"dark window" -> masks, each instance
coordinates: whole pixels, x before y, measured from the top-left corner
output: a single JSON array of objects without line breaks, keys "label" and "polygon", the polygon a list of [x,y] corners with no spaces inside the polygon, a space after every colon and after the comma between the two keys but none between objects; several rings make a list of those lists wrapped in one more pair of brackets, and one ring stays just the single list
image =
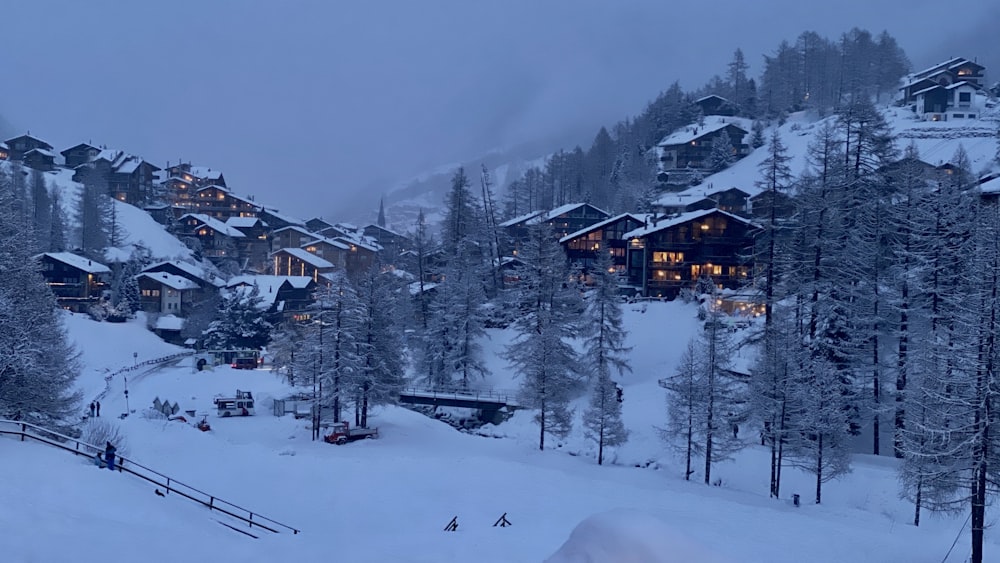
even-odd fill
[{"label": "dark window", "polygon": [[959,102],[962,103],[966,103],[971,102],[971,93],[969,92],[960,92],[959,95]]}]

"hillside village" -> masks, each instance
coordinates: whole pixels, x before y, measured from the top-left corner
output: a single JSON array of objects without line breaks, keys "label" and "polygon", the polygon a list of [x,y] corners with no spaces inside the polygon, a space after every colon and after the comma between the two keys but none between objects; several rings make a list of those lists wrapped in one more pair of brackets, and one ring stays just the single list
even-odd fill
[{"label": "hillside village", "polygon": [[[446,473],[445,462],[428,462],[424,450],[441,444],[486,475],[488,441],[462,434],[458,439],[406,410],[393,408],[377,413],[392,453],[362,445],[343,455],[316,450],[303,443],[297,403],[315,400],[325,391],[312,379],[312,400],[302,390],[310,386],[289,367],[317,361],[306,348],[341,334],[330,327],[330,313],[343,303],[343,296],[370,282],[373,271],[395,280],[392,310],[375,313],[403,319],[392,344],[396,360],[384,368],[395,373],[391,384],[372,385],[371,405],[380,407],[422,397],[421,392],[501,393],[489,386],[513,386],[513,335],[526,309],[504,298],[508,290],[543,286],[531,268],[544,256],[539,232],[546,243],[557,242],[559,267],[551,270],[566,273],[553,287],[554,303],[561,290],[594,303],[609,279],[615,302],[624,308],[634,372],[612,377],[609,369],[593,385],[629,424],[629,441],[606,444],[603,425],[595,448],[590,430],[569,432],[547,448],[604,461],[618,472],[613,479],[592,473],[576,479],[581,489],[596,482],[602,505],[615,503],[620,481],[638,485],[623,494],[634,504],[647,504],[645,487],[658,487],[644,475],[634,476],[646,469],[668,469],[685,480],[654,501],[684,510],[700,500],[682,488],[692,476],[719,488],[721,499],[693,510],[711,519],[717,506],[741,516],[722,519],[743,542],[762,532],[754,522],[756,511],[775,506],[745,492],[770,487],[769,501],[795,494],[775,517],[808,537],[805,524],[794,524],[801,498],[824,502],[877,530],[855,545],[834,550],[829,560],[908,561],[925,547],[950,538],[958,526],[949,516],[912,526],[892,537],[895,560],[878,551],[884,536],[892,533],[897,520],[908,523],[914,507],[894,491],[876,493],[875,501],[836,480],[850,470],[842,464],[846,452],[872,454],[859,464],[857,480],[872,490],[896,481],[895,472],[904,470],[901,399],[881,399],[879,393],[898,384],[879,368],[881,350],[891,346],[871,337],[850,352],[875,350],[874,381],[860,377],[848,383],[829,375],[837,372],[796,368],[814,356],[794,356],[802,342],[824,342],[824,329],[846,339],[837,323],[849,315],[836,308],[841,299],[898,308],[861,294],[825,293],[819,320],[819,290],[784,273],[780,278],[777,268],[790,266],[764,251],[786,225],[803,225],[801,240],[784,231],[778,243],[796,250],[821,248],[811,238],[822,223],[805,223],[829,206],[849,215],[855,211],[842,200],[816,200],[814,142],[842,125],[849,140],[866,117],[830,115],[808,104],[808,93],[792,110],[752,116],[731,91],[687,96],[679,114],[689,119],[629,155],[645,167],[639,198],[565,201],[578,193],[502,206],[496,201],[520,188],[503,185],[495,195],[485,166],[477,188],[462,170],[455,172],[453,188],[470,188],[474,201],[443,202],[456,208],[467,206],[479,224],[393,224],[380,201],[376,221],[361,225],[320,217],[290,217],[280,201],[261,202],[229,185],[222,171],[192,162],[153,163],[126,151],[82,142],[61,151],[31,132],[0,142],[0,182],[11,177],[11,184],[53,208],[33,218],[46,234],[33,258],[81,343],[88,364],[96,357],[123,353],[86,332],[121,335],[143,326],[160,339],[141,344],[165,357],[193,360],[165,368],[157,388],[202,402],[222,386],[244,385],[237,361],[253,356],[250,368],[269,362],[280,377],[252,381],[274,400],[276,416],[288,412],[296,416],[252,421],[218,420],[216,430],[239,446],[233,454],[207,442],[190,442],[195,454],[215,461],[208,479],[228,493],[247,494],[231,483],[235,470],[222,468],[226,454],[256,464],[254,456],[279,452],[284,460],[259,466],[279,491],[287,470],[303,481],[317,461],[362,480],[368,472],[378,473],[388,494],[408,495],[396,477],[370,465],[374,458],[391,466],[399,452],[416,465],[415,482]],[[911,195],[907,190],[954,194],[954,202],[992,204],[1000,197],[1000,111],[996,93],[986,87],[985,67],[970,59],[955,58],[903,77],[892,102],[876,106],[898,151],[891,162],[880,162],[870,176]],[[720,362],[717,371],[739,388],[753,390],[756,374],[782,371],[765,362],[788,353],[782,381],[788,396],[808,385],[802,403],[786,403],[795,413],[774,415],[776,393],[730,401],[719,428],[744,450],[717,462],[715,479],[710,478],[711,452],[706,455],[704,473],[691,468],[692,448],[689,436],[687,465],[650,452],[658,449],[666,431],[657,417],[662,417],[664,391],[677,395],[677,379],[694,362],[684,355],[687,337],[732,345],[732,361]],[[480,421],[449,421],[487,437],[512,438],[518,448],[541,437],[540,451],[547,433],[543,421],[541,432],[533,425],[546,419],[546,403],[537,417],[511,400],[511,411],[486,415],[479,404]],[[274,341],[248,339],[246,346],[217,346],[205,329],[249,296],[258,318],[274,326]],[[342,396],[338,386],[332,415],[334,422],[351,419],[352,408],[356,427],[376,426],[368,423],[369,386],[362,398]],[[779,340],[766,324],[774,317],[805,333],[810,323],[781,315],[797,307],[804,317],[813,305],[813,334],[800,339]],[[461,329],[474,352],[487,357],[477,365],[472,352],[459,360],[432,346],[436,334],[454,338]],[[103,397],[119,383],[110,372],[110,363],[88,368],[86,392]],[[316,493],[323,503],[363,505],[370,501],[358,487],[343,487]],[[149,441],[135,447],[144,455],[170,460],[170,444],[144,425],[139,434]],[[426,541],[408,528],[422,514],[408,506],[400,515],[377,511],[416,542]],[[779,451],[796,437],[808,436],[804,461],[782,462]],[[569,462],[531,459],[553,473],[541,481],[557,488]],[[783,428],[786,421],[818,425],[814,413],[837,418],[842,429]],[[468,558],[478,550],[477,541],[512,549],[495,539],[473,534],[456,548]],[[502,481],[491,494],[515,496],[522,505],[536,502],[517,485]],[[321,418],[327,405],[308,409],[315,441],[332,421]],[[784,181],[768,180],[768,169],[783,142]],[[838,351],[808,349],[821,358],[816,365],[846,365]],[[877,283],[919,277],[911,272],[877,270]],[[356,513],[335,515],[337,525],[360,534]],[[446,421],[463,407],[416,409]],[[213,354],[219,369],[212,378],[193,379]],[[578,420],[589,397],[561,397],[578,408],[566,414]],[[814,271],[794,265],[826,283],[832,277],[816,257]],[[447,496],[434,484],[415,484],[428,499]],[[459,482],[482,495],[475,474],[462,474]],[[587,326],[564,338],[586,348]],[[406,558],[397,548],[378,547],[382,559]],[[462,262],[471,254],[487,263],[486,272]],[[526,471],[507,459],[498,465],[517,476]],[[261,495],[269,511],[282,509],[282,500]],[[584,318],[579,300],[562,307],[576,317]],[[785,463],[787,475],[780,492],[774,469]],[[790,288],[780,298],[769,282],[779,279]],[[172,439],[192,440],[174,427],[162,428]],[[459,321],[474,318],[488,328],[468,329]],[[540,541],[516,553],[537,557]],[[833,449],[813,449],[829,432]],[[406,344],[428,348],[402,358]],[[453,234],[463,229],[476,235],[474,243]],[[123,421],[131,416],[126,382]],[[774,559],[774,546],[753,547]],[[921,329],[937,325],[921,318],[913,324]],[[861,231],[868,223],[839,222]],[[686,536],[709,539],[686,526]],[[771,463],[771,483],[765,485],[765,467]],[[353,545],[347,553],[361,558],[362,549]],[[752,420],[750,414],[771,413],[771,418]],[[761,474],[751,478],[745,468],[752,465]],[[434,504],[435,511],[451,511],[451,505]],[[99,320],[101,329],[87,329],[84,324]],[[327,513],[305,511],[321,522]],[[906,359],[906,346],[890,351]],[[873,333],[896,329],[874,324]],[[921,512],[920,495],[915,500],[918,523]],[[266,547],[277,553],[288,544]],[[65,223],[64,236],[57,235],[58,225]],[[309,548],[326,554],[320,543]],[[707,365],[715,358],[697,356]],[[802,560],[794,551],[787,560]]]}]

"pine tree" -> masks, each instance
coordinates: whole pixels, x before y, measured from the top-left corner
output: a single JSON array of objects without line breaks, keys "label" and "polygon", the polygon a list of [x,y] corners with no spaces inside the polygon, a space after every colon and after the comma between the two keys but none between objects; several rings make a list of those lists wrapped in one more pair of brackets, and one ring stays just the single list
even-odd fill
[{"label": "pine tree", "polygon": [[87,255],[94,255],[100,253],[108,244],[108,215],[112,204],[108,195],[108,181],[105,175],[92,166],[81,168],[83,188],[78,209],[78,222],[80,230],[80,247]]},{"label": "pine tree", "polygon": [[603,463],[605,445],[616,446],[623,444],[627,438],[627,433],[621,420],[621,403],[617,395],[617,388],[611,377],[613,369],[620,376],[631,370],[628,361],[628,354],[631,349],[625,346],[627,333],[622,320],[621,302],[618,295],[618,280],[613,268],[610,254],[604,252],[598,260],[591,275],[595,284],[587,305],[583,323],[589,333],[585,341],[584,364],[590,368],[594,389],[589,408],[584,412],[584,424],[589,432],[589,437],[598,443],[598,465]]},{"label": "pine tree", "polygon": [[403,386],[404,360],[404,350],[400,332],[396,327],[397,320],[396,313],[401,307],[394,276],[390,273],[381,273],[378,263],[360,278],[357,290],[361,307],[361,322],[356,339],[357,344],[358,368],[354,376],[347,382],[346,391],[355,398],[355,426],[367,427],[370,408],[374,406],[395,403]]},{"label": "pine tree", "polygon": [[49,242],[48,252],[64,252],[67,248],[66,223],[64,210],[62,208],[61,202],[58,191],[52,193],[51,208],[51,217],[49,222],[51,230],[48,238]]},{"label": "pine tree", "polygon": [[719,135],[713,138],[711,148],[711,152],[709,158],[709,167],[714,172],[718,172],[727,168],[735,162],[734,148],[730,136],[724,128]]},{"label": "pine tree", "polygon": [[36,243],[36,250],[40,252],[45,251],[49,248],[50,243],[52,212],[52,203],[43,173],[33,169],[30,175],[30,187],[31,199],[30,203],[32,224]]},{"label": "pine tree", "polygon": [[218,320],[212,321],[204,335],[204,344],[206,348],[223,350],[232,349],[260,349],[269,342],[272,325],[263,316],[260,306],[262,299],[256,284],[248,288],[236,288],[220,300],[218,310]]},{"label": "pine tree", "polygon": [[520,256],[524,264],[518,271],[521,286],[517,288],[520,314],[513,325],[518,335],[505,351],[505,357],[521,379],[521,398],[526,407],[538,409],[536,417],[540,427],[539,449],[543,450],[546,432],[561,437],[567,435],[572,425],[572,414],[569,408],[569,402],[578,385],[579,375],[577,355],[568,340],[574,336],[575,325],[573,321],[579,313],[579,299],[574,289],[568,286],[569,275],[563,251],[556,241],[551,228],[543,225],[530,227],[529,238]]},{"label": "pine tree", "polygon": [[68,340],[54,296],[38,272],[38,263],[30,256],[34,244],[31,227],[16,202],[17,183],[0,172],[0,269],[4,274],[4,283],[0,285],[0,346],[5,351],[0,356],[0,417],[26,421],[57,428],[67,426],[80,401],[79,392],[74,391],[74,381],[79,371],[78,355]]},{"label": "pine tree", "polygon": [[727,80],[730,91],[729,95],[731,100],[735,104],[740,115],[747,115],[747,101],[749,97],[749,88],[747,74],[749,67],[745,60],[742,50],[738,48],[734,53],[733,59],[728,65]]},{"label": "pine tree", "polygon": [[763,146],[766,144],[766,140],[764,136],[765,128],[763,122],[759,120],[754,120],[752,127],[752,132],[750,142],[751,147],[755,149]]},{"label": "pine tree", "polygon": [[451,179],[451,188],[446,197],[446,209],[441,231],[443,248],[449,256],[455,256],[461,243],[465,240],[475,240],[480,222],[480,213],[470,189],[470,182],[463,168],[459,167]]},{"label": "pine tree", "polygon": [[689,480],[694,471],[692,464],[695,457],[703,454],[702,443],[697,439],[704,424],[704,412],[702,405],[705,394],[704,381],[701,376],[702,372],[694,339],[691,339],[680,359],[675,373],[662,382],[667,391],[667,404],[668,422],[666,427],[660,430],[660,435],[667,443],[676,447],[685,454],[685,480]]}]

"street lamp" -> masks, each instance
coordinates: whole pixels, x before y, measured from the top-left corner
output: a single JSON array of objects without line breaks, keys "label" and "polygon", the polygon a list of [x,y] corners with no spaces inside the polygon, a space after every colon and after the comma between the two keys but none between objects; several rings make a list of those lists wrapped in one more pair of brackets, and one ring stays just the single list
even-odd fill
[{"label": "street lamp", "polygon": [[134,367],[137,367],[137,358],[138,354],[137,352],[133,352],[134,363]]},{"label": "street lamp", "polygon": [[129,405],[129,399],[128,401],[129,393],[127,387],[127,377],[123,376],[125,389],[124,390],[124,394],[126,402],[126,417],[129,412],[130,412]]}]

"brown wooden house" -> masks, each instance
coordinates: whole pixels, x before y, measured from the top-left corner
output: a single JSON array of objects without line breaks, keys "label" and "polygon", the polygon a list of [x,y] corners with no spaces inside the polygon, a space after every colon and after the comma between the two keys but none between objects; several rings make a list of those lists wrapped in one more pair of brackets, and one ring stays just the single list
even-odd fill
[{"label": "brown wooden house", "polygon": [[25,167],[45,172],[50,171],[55,169],[55,154],[48,150],[40,148],[36,148],[24,153],[22,160]]},{"label": "brown wooden house", "polygon": [[198,213],[210,216],[221,221],[225,221],[232,217],[257,217],[260,207],[251,200],[237,196],[224,187],[216,184],[197,189],[193,197],[194,207]]},{"label": "brown wooden house", "polygon": [[695,173],[705,173],[710,171],[711,164],[710,159],[713,142],[725,132],[728,135],[733,148],[733,156],[737,159],[744,158],[751,150],[745,139],[748,134],[749,126],[745,120],[734,117],[710,116],[703,119],[702,123],[689,125],[675,131],[660,141],[656,148],[659,169],[658,180],[665,183],[678,185],[690,182]]},{"label": "brown wooden house", "polygon": [[41,149],[47,151],[54,151],[53,146],[46,142],[30,135],[31,133],[8,139],[4,142],[7,146],[8,150],[8,160],[21,161],[26,153],[35,149]]},{"label": "brown wooden house", "polygon": [[270,254],[273,275],[282,276],[305,276],[315,281],[319,280],[321,274],[334,272],[337,268],[333,263],[307,251],[301,248],[284,248]]},{"label": "brown wooden house", "polygon": [[240,231],[214,218],[201,214],[184,214],[178,221],[176,226],[179,237],[189,237],[199,241],[202,256],[216,262],[228,259],[242,262],[239,252],[245,235]]},{"label": "brown wooden house", "polygon": [[269,271],[269,255],[271,251],[270,230],[265,222],[256,217],[231,217],[226,221],[226,225],[243,233],[244,238],[237,241],[238,250],[242,259],[246,262],[245,269],[260,273]]},{"label": "brown wooden house", "polygon": [[624,238],[624,234],[644,226],[649,217],[645,215],[625,213],[594,224],[561,238],[560,243],[563,247],[570,263],[578,265],[583,269],[583,273],[587,274],[597,261],[602,253],[610,253],[615,271],[624,272],[626,267],[626,249],[629,242]]},{"label": "brown wooden house", "polygon": [[105,265],[79,255],[65,252],[39,254],[35,257],[39,262],[42,274],[46,282],[56,297],[59,306],[77,312],[85,312],[92,305],[98,303],[109,286],[111,270]]},{"label": "brown wooden house", "polygon": [[702,115],[707,116],[735,116],[738,109],[736,105],[728,99],[718,95],[710,94],[694,101],[694,104],[701,109]]},{"label": "brown wooden house", "polygon": [[717,285],[723,288],[735,289],[749,282],[753,271],[749,258],[758,227],[747,219],[718,209],[687,212],[676,217],[650,221],[646,226],[624,234],[628,240],[627,261],[627,280],[644,296],[674,299],[682,289],[693,287],[700,276],[707,276]]},{"label": "brown wooden house", "polygon": [[297,248],[301,247],[307,243],[321,237],[303,227],[295,225],[283,226],[272,231],[270,239],[271,243],[271,252],[279,250],[283,248]]},{"label": "brown wooden house", "polygon": [[64,164],[66,168],[74,169],[80,165],[91,161],[99,155],[102,149],[94,146],[88,143],[79,143],[79,144],[64,150],[60,152],[64,159]]},{"label": "brown wooden house", "polygon": [[146,272],[137,274],[136,278],[140,291],[140,303],[143,310],[151,313],[170,314],[180,317],[186,316],[190,311],[193,305],[198,302],[202,289],[199,284],[185,277],[165,272]]},{"label": "brown wooden house", "polygon": [[610,214],[588,203],[574,203],[561,206],[549,211],[537,211],[511,219],[498,225],[504,232],[506,245],[515,256],[521,244],[529,235],[529,227],[542,224],[551,226],[557,238],[561,238],[609,218]]},{"label": "brown wooden house", "polygon": [[0,160],[10,160],[10,150],[8,146],[4,142],[0,142]]},{"label": "brown wooden house", "polygon": [[305,276],[245,275],[235,277],[229,280],[226,288],[230,291],[251,291],[253,286],[257,287],[261,301],[259,306],[269,321],[276,323],[287,321],[305,322],[309,320],[311,316],[309,308],[315,301],[315,295],[318,285],[313,278]]},{"label": "brown wooden house", "polygon": [[348,256],[351,251],[350,245],[340,240],[329,239],[321,237],[309,241],[301,245],[301,248],[333,264],[338,269],[346,270]]}]

